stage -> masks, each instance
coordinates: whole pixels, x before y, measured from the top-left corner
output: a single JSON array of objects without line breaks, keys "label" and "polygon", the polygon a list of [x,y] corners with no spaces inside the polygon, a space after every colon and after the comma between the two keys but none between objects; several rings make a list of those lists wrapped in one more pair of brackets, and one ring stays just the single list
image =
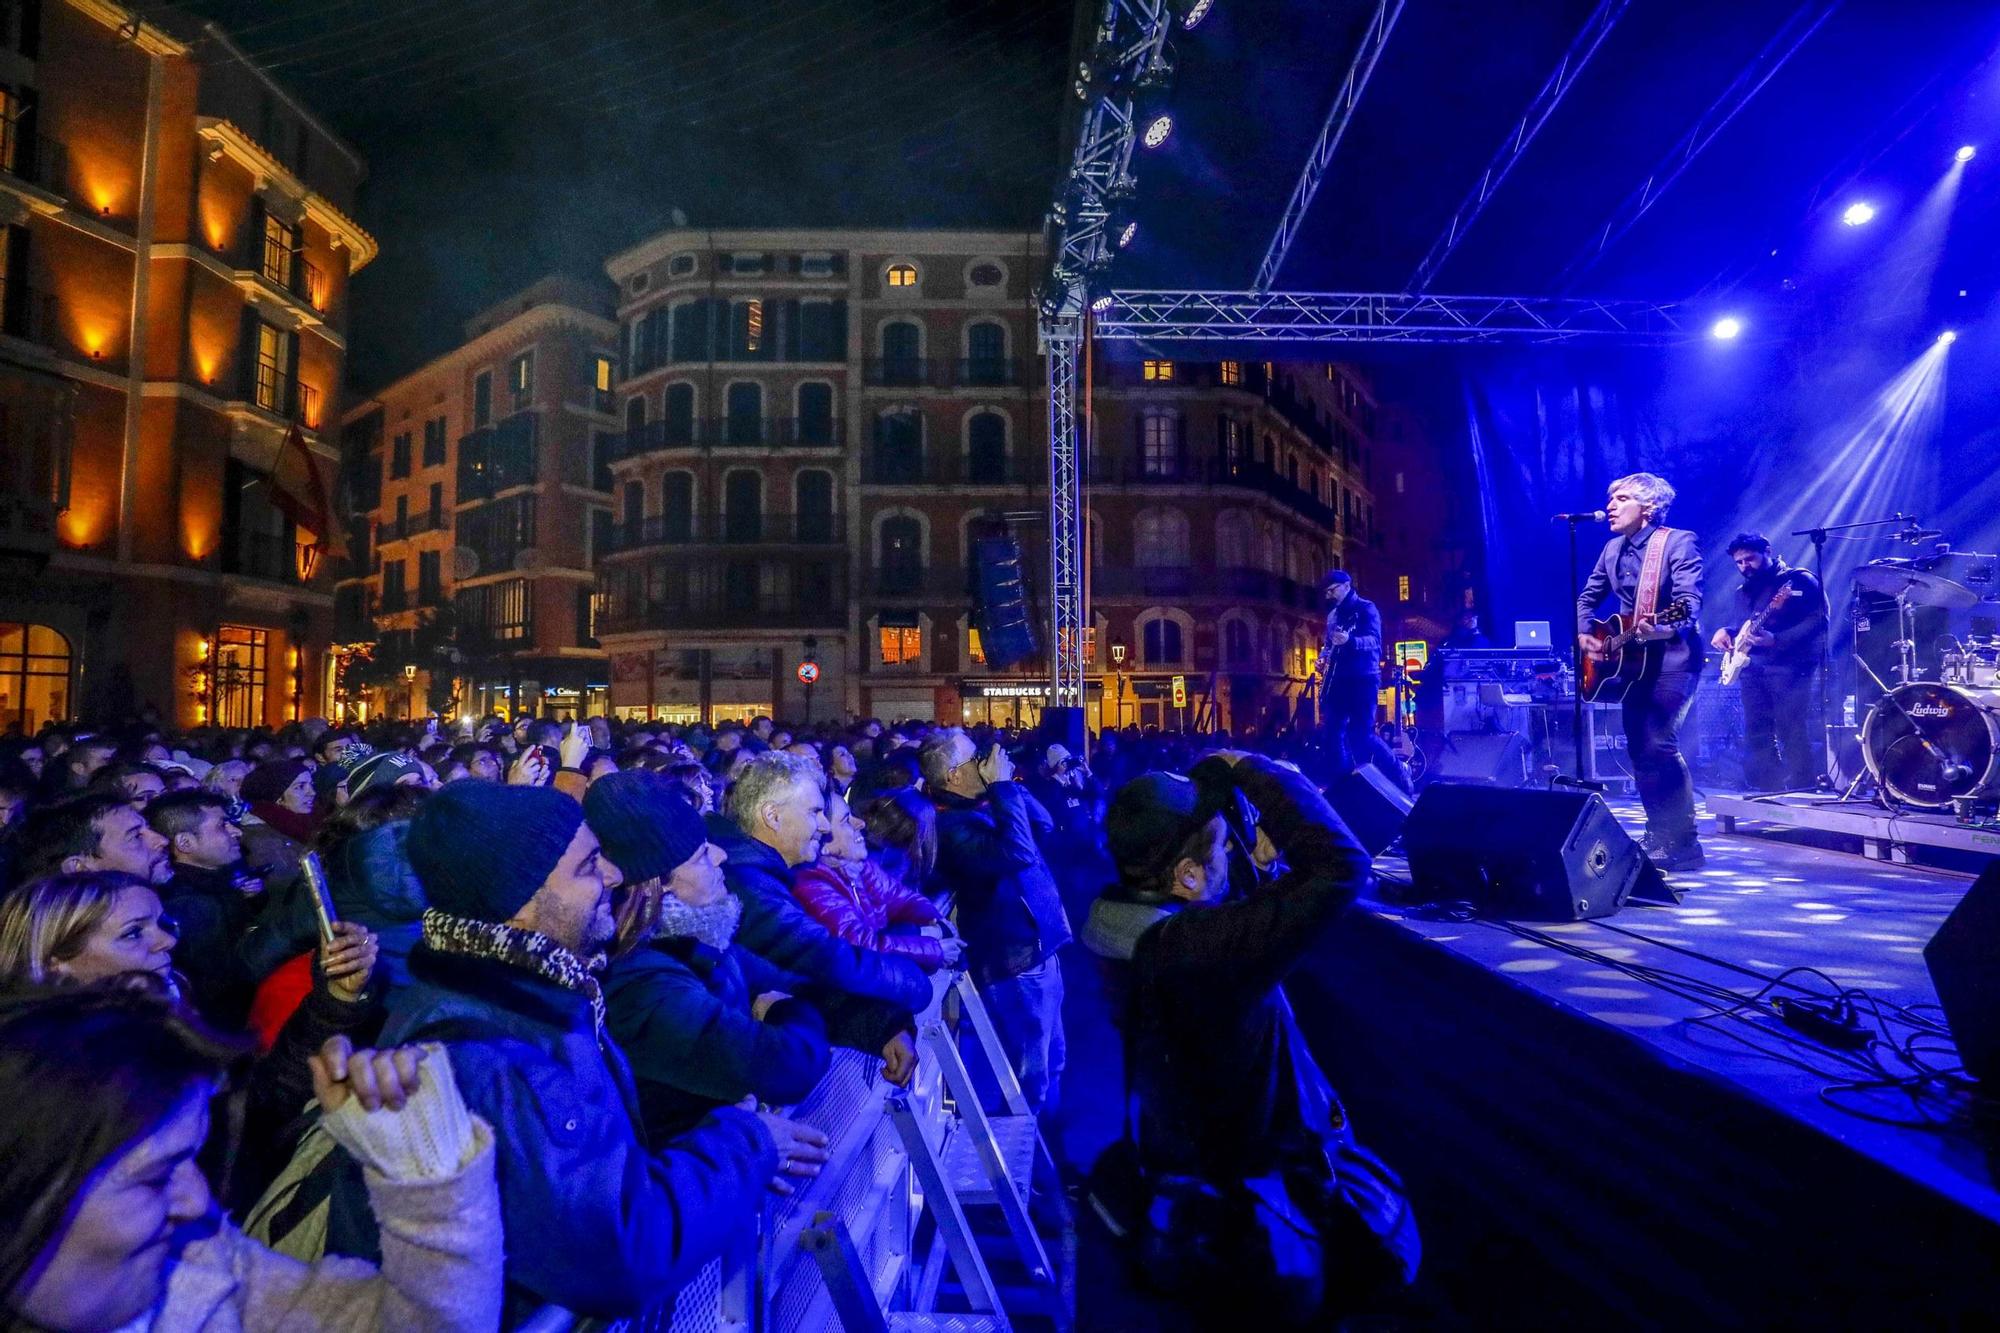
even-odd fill
[{"label": "stage", "polygon": [[[1835,1089],[1879,1076],[1768,1017],[1727,1017],[1713,986],[1749,999],[1790,968],[1813,968],[1770,994],[1823,994],[1842,987],[1873,996],[1894,1038],[1935,1069],[1956,1068],[1947,1038],[1918,1033],[1940,1019],[1921,949],[1967,888],[1967,877],[1717,832],[1706,817],[1707,866],[1673,879],[1686,893],[1679,906],[1631,906],[1603,922],[1548,924],[1419,919],[1389,901],[1366,903],[1288,986],[1301,1022],[1368,1141],[1406,1172],[1427,1236],[1426,1322],[1479,1325],[1784,1327],[1921,1326],[1987,1319],[2000,1300],[2000,1180],[1966,1092]],[[1897,1076],[1916,1070],[1891,1053],[1880,1064]],[[1380,867],[1388,889],[1403,867],[1387,858]]]}]

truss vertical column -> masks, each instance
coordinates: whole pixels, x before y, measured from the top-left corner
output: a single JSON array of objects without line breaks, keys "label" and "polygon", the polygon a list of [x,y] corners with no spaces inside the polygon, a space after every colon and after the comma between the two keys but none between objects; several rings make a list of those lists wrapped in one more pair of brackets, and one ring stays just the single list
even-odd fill
[{"label": "truss vertical column", "polygon": [[1050,615],[1051,707],[1081,710],[1084,704],[1085,580],[1086,573],[1081,492],[1083,459],[1077,411],[1078,358],[1081,341],[1081,321],[1073,318],[1046,322],[1044,329],[1049,397],[1050,557]]}]

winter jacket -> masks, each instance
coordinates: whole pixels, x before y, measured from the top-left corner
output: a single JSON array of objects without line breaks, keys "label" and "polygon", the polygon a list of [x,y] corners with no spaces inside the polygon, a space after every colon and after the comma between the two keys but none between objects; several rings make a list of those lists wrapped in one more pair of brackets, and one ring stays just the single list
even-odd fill
[{"label": "winter jacket", "polygon": [[956,897],[956,906],[972,975],[982,985],[1009,979],[1038,965],[1073,937],[1057,886],[1036,842],[1037,823],[1052,823],[1047,813],[1018,781],[993,783],[981,798],[969,799],[944,791],[933,795],[938,811],[937,877]]},{"label": "winter jacket", "polygon": [[494,1277],[502,1263],[503,1238],[494,1181],[495,1147],[482,1130],[482,1142],[471,1160],[452,1177],[402,1182],[371,1174],[366,1185],[367,1204],[381,1228],[381,1266],[335,1256],[310,1265],[282,1256],[245,1237],[232,1223],[218,1218],[215,1232],[187,1245],[174,1267],[148,1327],[155,1333],[366,1333],[386,1329],[460,1330],[487,1333],[499,1326],[502,1293]]},{"label": "winter jacket", "polygon": [[603,978],[608,1027],[631,1064],[643,1121],[651,1142],[661,1143],[692,1128],[709,1112],[751,1096],[774,1106],[802,1101],[828,1069],[829,1055],[825,1022],[810,1002],[796,996],[773,1005],[761,1021],[752,1016],[753,999],[767,991],[795,992],[797,982],[739,946],[720,951],[686,937],[653,941],[614,963]]},{"label": "winter jacket", "polygon": [[409,822],[397,821],[365,831],[341,844],[326,860],[324,868],[336,911],[341,918],[364,925],[376,934],[379,948],[376,976],[385,993],[399,989],[409,982],[408,956],[421,937],[421,920],[426,904],[425,894],[404,851]]},{"label": "winter jacket", "polygon": [[914,963],[839,940],[802,908],[791,892],[792,872],[775,850],[743,834],[727,818],[709,817],[709,839],[729,854],[723,869],[728,886],[744,905],[736,942],[777,967],[837,990],[880,1001],[911,1015],[924,1009],[931,998],[931,985]]},{"label": "winter jacket", "polygon": [[[647,1150],[630,1070],[614,1042],[598,1040],[589,998],[505,962],[444,954],[420,944],[410,955],[411,984],[392,997],[383,1046],[434,1040],[445,1044],[464,1101],[496,1132],[502,1214],[510,1240],[505,1261],[510,1325],[546,1302],[605,1319],[630,1316],[670,1298],[731,1240],[751,1230],[778,1162],[770,1135],[753,1114],[733,1108],[716,1111],[692,1131],[657,1151]],[[329,1251],[374,1257],[375,1242],[353,1167],[339,1183],[329,1226]]]},{"label": "winter jacket", "polygon": [[823,860],[795,869],[792,890],[804,910],[837,938],[849,944],[910,959],[927,972],[934,972],[944,963],[941,941],[920,934],[891,932],[893,925],[924,926],[939,922],[938,910],[928,899],[893,878],[871,859],[849,867]]},{"label": "winter jacket", "polygon": [[1332,1091],[1300,1035],[1281,983],[1371,880],[1370,857],[1304,776],[1260,758],[1246,758],[1231,770],[1218,758],[1196,766],[1197,780],[1233,782],[1260,811],[1262,827],[1284,854],[1290,870],[1273,884],[1215,906],[1194,906],[1172,897],[1112,890],[1095,902],[1082,942],[1105,962],[1116,1015],[1125,1029],[1129,1081],[1141,1099],[1140,1144],[1152,1168],[1222,1180],[1260,1176],[1303,1139],[1331,1134]]},{"label": "winter jacket", "polygon": [[209,1024],[227,1030],[237,1030],[245,1023],[258,978],[253,977],[245,946],[265,895],[244,893],[236,887],[236,875],[247,868],[240,862],[229,867],[207,868],[175,863],[173,878],[160,890],[163,905],[176,924],[175,964],[189,982],[189,999]]}]

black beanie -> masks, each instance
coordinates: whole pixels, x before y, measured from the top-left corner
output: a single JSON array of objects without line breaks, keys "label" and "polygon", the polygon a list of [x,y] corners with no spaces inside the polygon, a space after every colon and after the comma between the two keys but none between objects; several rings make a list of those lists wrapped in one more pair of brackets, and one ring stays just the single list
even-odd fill
[{"label": "black beanie", "polygon": [[694,856],[708,839],[704,822],[687,799],[680,784],[654,771],[634,770],[609,774],[590,785],[583,802],[585,817],[604,848],[605,855],[630,884],[667,876]]},{"label": "black beanie", "polygon": [[277,803],[300,775],[307,770],[308,764],[302,759],[291,758],[268,761],[257,766],[245,778],[241,786],[241,797],[246,802]]},{"label": "black beanie", "polygon": [[505,922],[516,915],[556,868],[583,821],[583,811],[574,799],[554,789],[504,785],[469,778],[447,784],[427,799],[411,823],[405,849],[430,905],[448,914],[489,922]]},{"label": "black beanie", "polygon": [[1190,824],[1201,803],[1198,786],[1184,776],[1152,770],[1131,780],[1117,791],[1107,811],[1105,824],[1107,843],[1122,880],[1147,877],[1156,867],[1164,871],[1163,858],[1175,855],[1185,841]]}]

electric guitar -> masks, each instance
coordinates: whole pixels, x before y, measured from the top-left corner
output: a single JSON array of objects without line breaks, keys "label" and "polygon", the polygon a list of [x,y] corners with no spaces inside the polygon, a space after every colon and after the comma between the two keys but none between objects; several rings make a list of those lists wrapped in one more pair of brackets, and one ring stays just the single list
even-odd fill
[{"label": "electric guitar", "polygon": [[1605,641],[1600,653],[1580,653],[1579,688],[1586,700],[1593,703],[1620,702],[1634,686],[1657,675],[1662,654],[1654,650],[1659,643],[1638,641],[1640,633],[1647,628],[1675,628],[1692,620],[1692,608],[1684,597],[1655,612],[1649,624],[1640,624],[1636,618],[1620,614],[1603,621],[1591,621],[1588,633]]},{"label": "electric guitar", "polygon": [[1732,640],[1732,646],[1723,658],[1720,669],[1720,682],[1726,686],[1734,683],[1750,659],[1752,648],[1751,637],[1762,630],[1766,619],[1789,599],[1797,589],[1793,583],[1787,582],[1778,589],[1764,608],[1746,621]]}]

